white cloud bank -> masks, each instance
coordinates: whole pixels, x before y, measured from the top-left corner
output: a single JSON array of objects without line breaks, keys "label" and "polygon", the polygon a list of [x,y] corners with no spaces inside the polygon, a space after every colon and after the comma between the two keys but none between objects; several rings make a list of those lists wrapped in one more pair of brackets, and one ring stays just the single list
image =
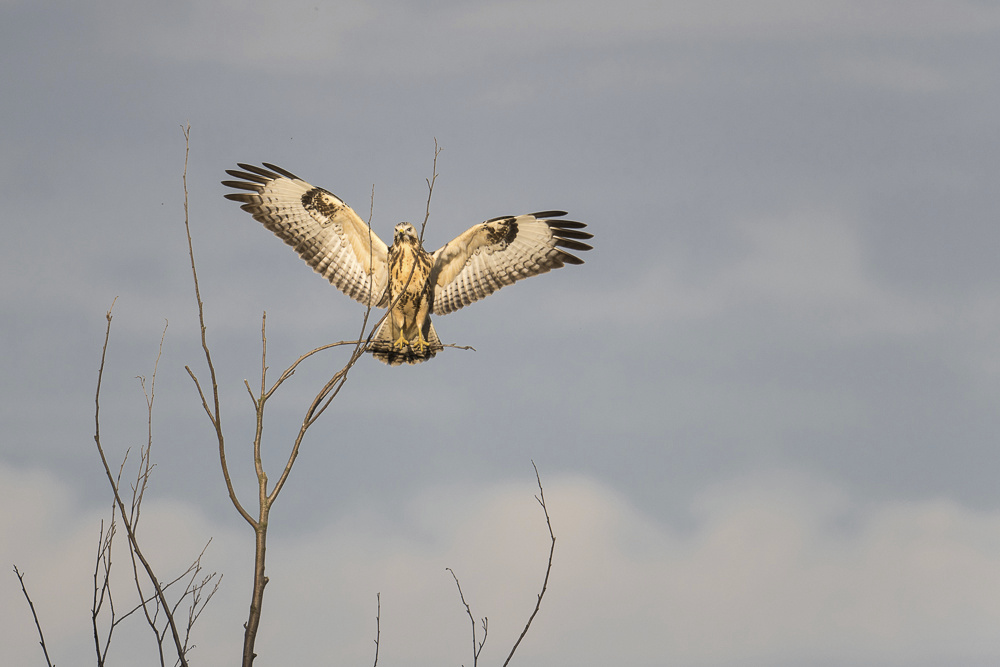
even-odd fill
[{"label": "white cloud bank", "polygon": [[[656,665],[837,664],[892,665],[934,658],[953,665],[1000,658],[1000,511],[975,511],[945,499],[860,506],[843,490],[796,473],[744,478],[706,491],[690,502],[686,526],[669,526],[641,514],[613,490],[585,477],[543,478],[557,543],[553,574],[541,612],[519,652],[521,665]],[[533,606],[547,556],[547,532],[531,484],[432,488],[413,500],[399,519],[362,510],[349,513],[307,535],[282,535],[280,512],[273,522],[264,617],[258,648],[261,664],[364,664],[372,659],[376,592],[381,592],[381,664],[431,665],[469,663],[469,623],[445,566],[455,568],[475,615],[489,617],[489,639],[482,660],[500,663]],[[75,512],[73,498],[49,474],[0,468],[4,501],[2,560],[21,566],[48,635],[49,650],[57,664],[93,654],[88,617],[97,515]],[[194,556],[210,534],[216,536],[206,558],[209,568],[227,571],[222,590],[202,619],[193,664],[229,664],[238,652],[246,606],[250,535],[244,525],[214,526],[192,506],[150,503],[144,518],[155,563]],[[28,610],[12,572],[0,582],[0,642],[6,664],[30,664],[40,659]],[[134,650],[148,640],[140,625],[121,629],[120,664],[136,661]],[[127,561],[122,550],[116,563],[124,570]]]}]

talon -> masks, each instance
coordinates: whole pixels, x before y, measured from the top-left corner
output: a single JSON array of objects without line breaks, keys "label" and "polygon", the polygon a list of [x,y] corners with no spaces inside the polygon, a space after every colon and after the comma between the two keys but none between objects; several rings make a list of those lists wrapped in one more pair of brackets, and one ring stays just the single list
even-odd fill
[{"label": "talon", "polygon": [[424,338],[421,332],[418,331],[418,337],[414,345],[420,353],[424,353],[430,345]]},{"label": "talon", "polygon": [[393,344],[393,346],[402,350],[406,347],[409,343],[405,338],[401,332],[399,337]]}]

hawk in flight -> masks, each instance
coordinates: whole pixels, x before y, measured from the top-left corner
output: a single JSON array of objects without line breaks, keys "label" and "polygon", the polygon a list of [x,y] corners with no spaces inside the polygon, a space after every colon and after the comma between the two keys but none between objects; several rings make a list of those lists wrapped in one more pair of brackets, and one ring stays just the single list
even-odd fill
[{"label": "hawk in flight", "polygon": [[580,264],[584,261],[566,251],[588,251],[593,247],[581,241],[592,238],[581,222],[554,219],[567,215],[561,210],[494,218],[472,227],[432,254],[425,251],[413,225],[404,221],[395,227],[392,247],[388,247],[346,203],[329,191],[313,186],[285,170],[265,162],[263,167],[239,163],[240,170],[227,170],[227,174],[241,180],[221,182],[226,186],[241,191],[225,195],[293,248],[303,260],[345,294],[367,306],[391,309],[368,347],[373,356],[386,364],[419,363],[431,358],[443,347],[430,320],[430,314],[445,315],[479,300],[508,284],[570,264]]}]

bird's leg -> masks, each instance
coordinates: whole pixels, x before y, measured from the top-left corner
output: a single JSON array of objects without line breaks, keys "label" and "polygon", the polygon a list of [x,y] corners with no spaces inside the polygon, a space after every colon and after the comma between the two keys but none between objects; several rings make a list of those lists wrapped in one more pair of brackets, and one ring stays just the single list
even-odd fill
[{"label": "bird's leg", "polygon": [[431,305],[426,286],[421,297],[416,314],[414,330],[416,340],[414,345],[422,355],[430,345],[423,335],[423,330],[427,325],[428,316]]},{"label": "bird's leg", "polygon": [[420,353],[423,353],[430,344],[424,338],[421,331],[418,328],[417,335],[417,339],[414,344],[414,347],[416,347]]},{"label": "bird's leg", "polygon": [[398,332],[398,336],[392,346],[403,351],[409,343],[405,335],[405,315],[402,310],[397,308],[391,314],[393,331]]}]

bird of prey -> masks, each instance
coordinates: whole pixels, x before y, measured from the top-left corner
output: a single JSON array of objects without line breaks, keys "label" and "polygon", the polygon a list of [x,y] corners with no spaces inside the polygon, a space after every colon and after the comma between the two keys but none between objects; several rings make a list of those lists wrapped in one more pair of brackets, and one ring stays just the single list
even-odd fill
[{"label": "bird of prey", "polygon": [[587,251],[593,247],[581,241],[592,237],[583,223],[560,219],[565,211],[548,211],[494,218],[475,225],[432,254],[425,251],[413,225],[405,221],[395,226],[392,247],[388,247],[342,199],[324,189],[310,185],[290,172],[266,162],[261,167],[238,162],[239,170],[227,170],[227,174],[240,180],[221,182],[225,186],[241,191],[225,194],[291,247],[311,267],[349,297],[369,306],[391,310],[367,348],[376,359],[393,366],[405,363],[416,364],[434,357],[443,347],[430,320],[430,314],[443,315],[455,311],[521,279],[550,271],[566,264],[580,264],[584,261],[566,251]]}]

